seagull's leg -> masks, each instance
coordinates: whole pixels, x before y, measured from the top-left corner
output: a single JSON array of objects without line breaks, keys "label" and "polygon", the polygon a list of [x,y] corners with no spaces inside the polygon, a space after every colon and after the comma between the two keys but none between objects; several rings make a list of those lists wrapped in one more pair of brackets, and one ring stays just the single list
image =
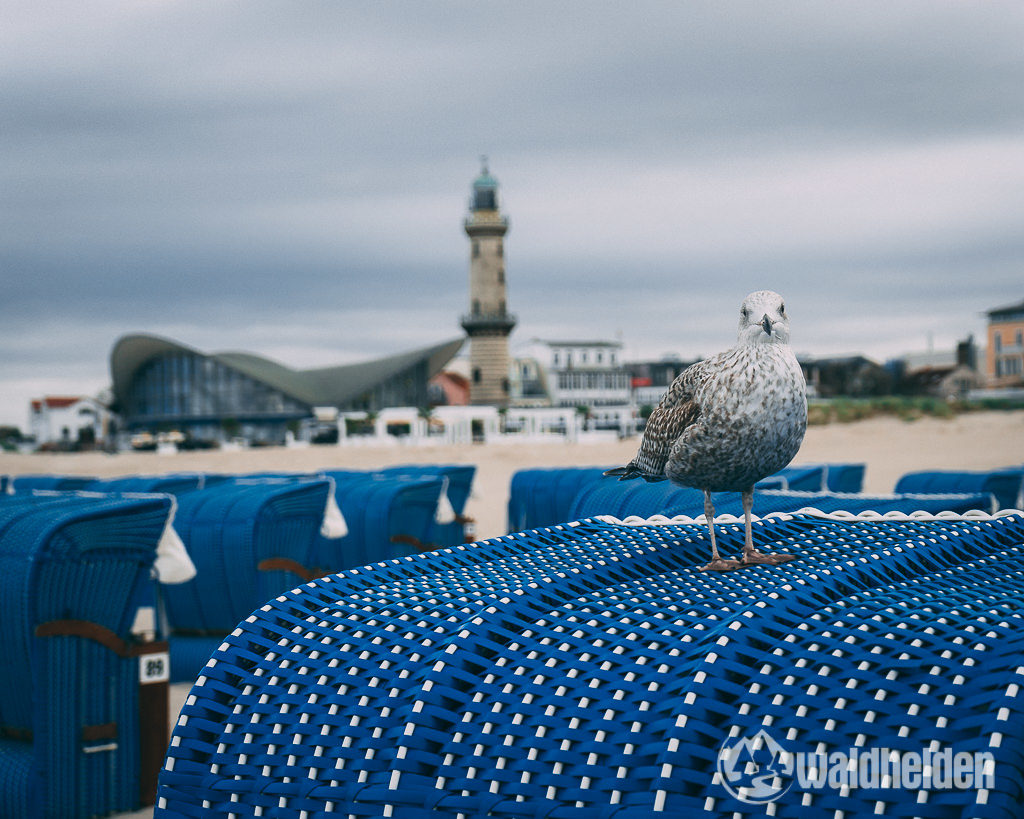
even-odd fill
[{"label": "seagull's leg", "polygon": [[753,496],[753,487],[741,493],[744,514],[745,532],[745,544],[741,563],[745,565],[756,564],[764,564],[777,565],[796,558],[796,555],[788,554],[765,554],[754,548],[752,540],[752,523],[751,519]]},{"label": "seagull's leg", "polygon": [[712,561],[704,566],[699,568],[700,571],[726,571],[739,568],[742,564],[738,561],[729,559],[722,559],[719,554],[716,543],[714,527],[714,509],[710,491],[705,488],[705,515],[709,529],[712,551]]}]

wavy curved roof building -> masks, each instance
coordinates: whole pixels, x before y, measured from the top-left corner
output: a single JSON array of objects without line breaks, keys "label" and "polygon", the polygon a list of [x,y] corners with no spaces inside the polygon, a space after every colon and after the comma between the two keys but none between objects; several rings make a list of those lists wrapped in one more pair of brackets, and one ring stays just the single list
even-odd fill
[{"label": "wavy curved roof building", "polygon": [[375,411],[390,406],[423,406],[428,403],[427,383],[456,354],[463,343],[462,338],[371,361],[298,371],[261,356],[240,352],[205,353],[170,339],[135,333],[118,339],[110,355],[115,408],[130,431],[176,429],[200,438],[214,439],[221,436],[226,422],[237,423],[242,434],[255,440],[271,441],[282,440],[289,423],[312,416],[314,407],[335,407],[341,410]]}]

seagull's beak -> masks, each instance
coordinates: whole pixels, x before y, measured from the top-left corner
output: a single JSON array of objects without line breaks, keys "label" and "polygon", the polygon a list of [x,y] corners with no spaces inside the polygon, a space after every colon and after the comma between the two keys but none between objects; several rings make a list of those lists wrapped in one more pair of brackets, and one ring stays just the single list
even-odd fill
[{"label": "seagull's beak", "polygon": [[766,313],[764,314],[762,320],[761,325],[765,333],[770,336],[772,335],[772,328],[773,324],[771,320]]}]

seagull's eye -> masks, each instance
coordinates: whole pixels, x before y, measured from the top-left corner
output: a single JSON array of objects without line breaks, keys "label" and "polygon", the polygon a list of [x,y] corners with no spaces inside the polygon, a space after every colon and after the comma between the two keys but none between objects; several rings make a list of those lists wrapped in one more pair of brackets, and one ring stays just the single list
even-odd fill
[{"label": "seagull's eye", "polygon": [[785,306],[783,303],[780,307],[780,315],[785,315]]},{"label": "seagull's eye", "polygon": [[749,318],[749,312],[748,308],[744,307],[743,307],[741,311],[741,316],[745,319]]}]

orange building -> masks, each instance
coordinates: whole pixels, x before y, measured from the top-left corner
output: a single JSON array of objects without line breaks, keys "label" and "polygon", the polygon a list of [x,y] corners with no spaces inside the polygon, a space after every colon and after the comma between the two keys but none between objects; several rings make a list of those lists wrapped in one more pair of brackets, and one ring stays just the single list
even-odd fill
[{"label": "orange building", "polygon": [[1024,386],[1024,300],[1015,304],[987,311],[989,319],[988,330],[988,341],[986,353],[986,372],[989,387],[1005,387]]}]

